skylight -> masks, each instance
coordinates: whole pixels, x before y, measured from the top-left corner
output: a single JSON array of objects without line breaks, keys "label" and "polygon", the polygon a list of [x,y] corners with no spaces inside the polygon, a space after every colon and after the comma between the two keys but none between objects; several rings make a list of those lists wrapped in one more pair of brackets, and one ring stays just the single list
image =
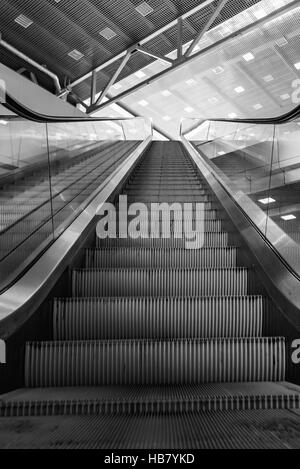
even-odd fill
[{"label": "skylight", "polygon": [[73,50],[72,51],[68,53],[68,57],[69,56],[75,60],[77,60],[77,61],[84,57],[84,54],[83,54],[79,51],[75,49]]},{"label": "skylight", "polygon": [[257,19],[261,19],[267,16],[267,15],[266,11],[261,8],[253,12],[254,15]]},{"label": "skylight", "polygon": [[270,82],[274,80],[274,77],[270,74],[263,77],[263,78],[265,82]]},{"label": "skylight", "polygon": [[196,83],[196,81],[195,80],[191,78],[191,79],[186,80],[185,83],[190,86],[197,84]]},{"label": "skylight", "polygon": [[281,216],[282,219],[286,221],[290,221],[291,220],[296,219],[296,216],[292,214],[288,214],[288,215]]},{"label": "skylight", "polygon": [[28,28],[32,23],[33,25],[33,21],[24,15],[20,14],[14,21],[20,25],[25,28]]},{"label": "skylight", "polygon": [[135,6],[135,10],[143,16],[145,17],[154,11],[152,7],[146,2],[142,2],[141,4],[136,7]]},{"label": "skylight", "polygon": [[142,100],[138,102],[139,105],[145,107],[146,105],[147,107],[149,103],[147,102],[149,101],[144,100]]},{"label": "skylight", "polygon": [[276,200],[270,197],[266,197],[268,198],[259,199],[258,201],[263,204],[265,205],[270,203],[274,203],[275,201]]},{"label": "skylight", "polygon": [[255,55],[254,57],[253,53],[249,52],[247,53],[242,56],[245,61],[247,62],[251,61],[255,59]]},{"label": "skylight", "polygon": [[263,108],[263,106],[259,103],[256,104],[252,107],[256,110],[259,110]]},{"label": "skylight", "polygon": [[224,72],[224,68],[220,66],[214,68],[212,68],[212,71],[216,74],[220,74]]},{"label": "skylight", "polygon": [[290,97],[291,96],[287,93],[280,95],[280,98],[283,100],[288,100]]},{"label": "skylight", "polygon": [[99,34],[107,40],[110,40],[116,36],[116,34],[111,28],[107,27],[104,28],[104,29],[99,32]]},{"label": "skylight", "polygon": [[146,74],[140,70],[136,72],[135,71],[135,76],[138,78],[142,78],[146,76]]},{"label": "skylight", "polygon": [[246,90],[241,86],[239,86],[235,88],[235,92],[239,94],[244,92]]},{"label": "skylight", "polygon": [[284,36],[275,41],[276,43],[279,47],[283,47],[283,46],[288,44],[288,41],[287,40]]}]

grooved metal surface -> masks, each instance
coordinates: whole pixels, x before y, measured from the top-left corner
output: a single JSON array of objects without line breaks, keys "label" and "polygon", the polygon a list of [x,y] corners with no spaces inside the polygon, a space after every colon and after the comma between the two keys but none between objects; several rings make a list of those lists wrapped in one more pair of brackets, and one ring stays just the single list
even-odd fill
[{"label": "grooved metal surface", "polygon": [[241,381],[279,381],[284,379],[285,373],[285,340],[281,338],[239,338],[237,339],[193,339],[185,340],[181,339],[164,341],[154,340],[77,341],[35,342],[26,344],[25,371],[26,386],[91,386],[108,384],[182,384],[212,382]]},{"label": "grooved metal surface", "polygon": [[120,269],[96,269],[74,270],[72,273],[72,294],[75,296],[193,296],[200,296],[245,295],[253,292],[256,280],[252,272],[245,268],[237,268],[181,269],[149,269],[145,268],[135,269]]},{"label": "grooved metal surface", "polygon": [[174,338],[179,337],[183,338],[244,337],[258,337],[262,335],[263,312],[263,297],[256,296],[254,297],[222,297],[188,298],[93,298],[56,299],[54,303],[54,315],[53,319],[55,340],[76,340],[135,338]]},{"label": "grooved metal surface", "polygon": [[[0,423],[0,434],[1,448],[25,448],[90,449],[94,448],[105,449],[179,449],[279,449],[300,448],[300,419],[298,413],[285,410],[247,410],[241,411],[184,413],[175,415],[111,415],[70,417],[32,418],[1,418]],[[20,432],[20,428],[26,429],[26,432]]]}]

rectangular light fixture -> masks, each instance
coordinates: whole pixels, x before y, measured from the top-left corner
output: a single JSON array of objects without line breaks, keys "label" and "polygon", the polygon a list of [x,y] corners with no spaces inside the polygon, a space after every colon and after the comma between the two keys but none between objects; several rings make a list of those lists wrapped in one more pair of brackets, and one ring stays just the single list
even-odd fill
[{"label": "rectangular light fixture", "polygon": [[267,14],[264,10],[260,8],[253,12],[254,16],[258,19],[261,19],[267,16]]},{"label": "rectangular light fixture", "polygon": [[147,107],[149,103],[145,100],[142,100],[138,102],[139,105],[145,107],[146,105]]},{"label": "rectangular light fixture", "polygon": [[189,113],[193,112],[195,110],[190,106],[188,106],[184,108],[185,111]]},{"label": "rectangular light fixture", "polygon": [[0,125],[7,125],[8,123],[9,122],[3,119],[0,119]]},{"label": "rectangular light fixture", "polygon": [[135,76],[138,78],[142,78],[146,76],[146,74],[140,70],[140,71],[135,72]]},{"label": "rectangular light fixture", "polygon": [[29,19],[29,18],[24,15],[20,14],[14,21],[20,25],[25,28],[28,28],[32,23],[33,25],[33,21]]},{"label": "rectangular light fixture", "polygon": [[239,86],[234,89],[236,93],[238,93],[239,94],[244,92],[246,90],[241,86]]},{"label": "rectangular light fixture", "polygon": [[290,221],[291,220],[296,219],[296,216],[292,214],[288,214],[288,215],[281,216],[282,219],[286,221]]},{"label": "rectangular light fixture", "polygon": [[275,41],[275,42],[279,47],[283,47],[283,46],[288,44],[288,41],[287,40],[284,36],[282,37]]},{"label": "rectangular light fixture", "polygon": [[270,203],[274,203],[275,201],[276,200],[270,197],[266,197],[268,198],[259,199],[258,201],[263,204],[266,205]]},{"label": "rectangular light fixture", "polygon": [[296,62],[298,63],[294,63],[294,67],[298,70],[300,70],[300,62]]},{"label": "rectangular light fixture", "polygon": [[224,68],[220,66],[216,66],[218,67],[212,68],[212,71],[216,74],[220,74],[224,72]]},{"label": "rectangular light fixture", "polygon": [[171,117],[167,115],[163,116],[163,119],[166,121],[170,121],[171,119]]},{"label": "rectangular light fixture", "polygon": [[225,151],[221,150],[220,152],[219,150],[217,154],[220,156],[225,155]]},{"label": "rectangular light fixture", "polygon": [[196,84],[196,80],[195,80],[191,78],[191,79],[186,80],[185,83],[190,86],[194,85]]},{"label": "rectangular light fixture", "polygon": [[79,51],[75,49],[73,50],[72,51],[68,53],[68,57],[69,56],[75,60],[77,60],[77,61],[84,57],[84,54],[83,54]]},{"label": "rectangular light fixture", "polygon": [[253,53],[249,52],[247,53],[242,56],[245,61],[247,62],[251,61],[255,59],[255,55],[254,57]]},{"label": "rectangular light fixture", "polygon": [[164,90],[162,90],[161,93],[163,96],[167,97],[171,96],[172,93],[168,90],[166,89]]},{"label": "rectangular light fixture", "polygon": [[274,80],[274,77],[270,74],[263,77],[263,78],[265,82],[270,82]]},{"label": "rectangular light fixture", "polygon": [[140,14],[145,17],[150,14],[154,11],[152,7],[146,2],[143,2],[134,9]]},{"label": "rectangular light fixture", "polygon": [[111,87],[117,90],[122,88],[122,85],[118,83],[116,83]]},{"label": "rectangular light fixture", "polygon": [[291,96],[287,93],[280,95],[280,98],[283,100],[288,100],[290,97]]},{"label": "rectangular light fixture", "polygon": [[116,36],[116,34],[111,28],[107,27],[104,28],[104,29],[99,32],[99,34],[107,40],[110,40]]},{"label": "rectangular light fixture", "polygon": [[229,113],[228,116],[230,119],[235,119],[237,116],[237,114],[235,113]]},{"label": "rectangular light fixture", "polygon": [[252,107],[256,110],[259,110],[263,108],[263,106],[259,103],[256,104]]}]

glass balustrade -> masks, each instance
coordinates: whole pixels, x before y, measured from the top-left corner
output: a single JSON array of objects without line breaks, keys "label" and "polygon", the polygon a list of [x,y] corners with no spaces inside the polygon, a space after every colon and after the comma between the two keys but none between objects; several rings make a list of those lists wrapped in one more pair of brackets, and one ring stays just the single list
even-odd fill
[{"label": "glass balustrade", "polygon": [[103,182],[129,155],[140,143],[152,134],[152,125],[149,119],[140,118],[119,120],[111,120],[62,122],[40,123],[29,121],[13,115],[1,115],[0,120],[0,289],[4,288],[34,260],[50,243],[54,241],[84,208],[90,196],[100,189]]},{"label": "glass balustrade", "polygon": [[191,142],[205,161],[215,172],[218,178],[230,191],[232,195],[245,211],[252,221],[256,223],[264,236],[277,249],[280,254],[299,275],[300,273],[300,121],[294,121],[283,124],[273,124],[220,121],[193,119],[184,119],[181,128],[181,136]]}]

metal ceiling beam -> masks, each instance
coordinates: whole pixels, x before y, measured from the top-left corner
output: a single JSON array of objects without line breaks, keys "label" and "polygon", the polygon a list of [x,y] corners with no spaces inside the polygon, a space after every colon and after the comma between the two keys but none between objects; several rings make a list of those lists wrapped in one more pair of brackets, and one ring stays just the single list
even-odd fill
[{"label": "metal ceiling beam", "polygon": [[221,11],[228,2],[228,0],[220,0],[217,7],[216,8],[212,13],[193,41],[192,43],[187,50],[185,54],[186,57],[189,57],[192,53],[195,47],[196,47],[203,36],[208,30],[213,23],[219,15]]},{"label": "metal ceiling beam", "polygon": [[[91,77],[93,71],[97,72],[107,67],[116,61],[120,59],[125,56],[128,51],[128,48],[120,53],[103,63],[96,67],[90,72],[75,80],[70,84],[71,88],[81,83]],[[149,42],[149,41],[162,34],[171,28],[177,25],[178,18],[176,19],[166,25],[148,36],[137,43],[131,46],[131,49],[138,46],[141,46]],[[215,0],[206,0],[199,5],[195,7],[181,16],[182,19],[188,18],[188,17],[193,15],[202,9],[211,4]]]},{"label": "metal ceiling beam", "polygon": [[140,46],[136,47],[136,50],[144,54],[152,57],[165,62],[170,63],[168,64],[173,64],[174,61],[171,59],[162,55],[155,53],[154,53],[145,47],[143,46]]},{"label": "metal ceiling beam", "polygon": [[183,55],[183,21],[181,17],[179,19],[178,17],[177,28],[177,59],[181,59]]},{"label": "metal ceiling beam", "polygon": [[130,50],[125,56],[117,69],[110,79],[105,87],[102,91],[100,95],[92,106],[96,106],[101,103],[112,85],[113,85],[120,74],[124,68],[131,57],[132,53]]},{"label": "metal ceiling beam", "polygon": [[[190,62],[209,52],[215,48],[238,36],[243,34],[243,33],[256,28],[267,20],[274,19],[280,16],[284,13],[290,10],[294,6],[299,4],[299,0],[295,0],[295,1],[279,9],[272,12],[268,15],[262,18],[257,20],[241,29],[237,32],[234,32],[214,43],[188,57],[184,55],[181,60],[176,60],[173,64],[173,66],[154,75],[134,86],[128,89],[98,106],[92,111],[96,111],[108,106],[113,103],[118,102],[133,93],[159,80],[159,79],[177,69],[181,68]],[[176,25],[178,20],[176,20]]]}]

